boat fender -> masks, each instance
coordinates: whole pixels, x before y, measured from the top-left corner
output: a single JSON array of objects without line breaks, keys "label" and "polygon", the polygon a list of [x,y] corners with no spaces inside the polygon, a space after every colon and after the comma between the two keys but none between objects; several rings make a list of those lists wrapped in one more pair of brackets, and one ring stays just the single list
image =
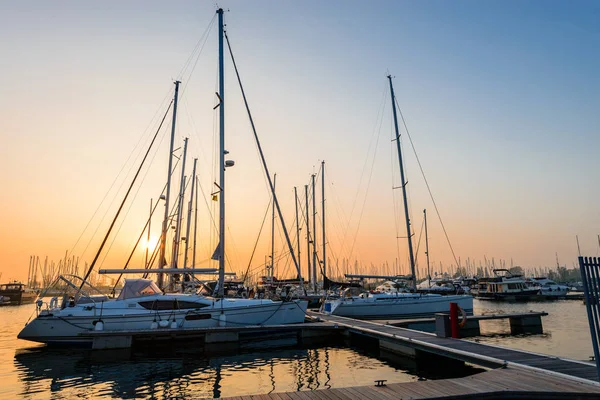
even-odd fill
[{"label": "boat fender", "polygon": [[102,320],[97,320],[99,321],[96,321],[94,328],[95,331],[103,331],[104,324]]},{"label": "boat fender", "polygon": [[171,324],[171,329],[176,329],[178,328],[178,324],[177,324],[176,320],[173,320]]},{"label": "boat fender", "polygon": [[50,300],[49,307],[51,309],[57,308],[58,302],[58,297],[54,297]]},{"label": "boat fender", "polygon": [[160,320],[162,321],[158,321],[160,322],[158,323],[161,328],[165,328],[169,326],[169,321],[167,320]]},{"label": "boat fender", "polygon": [[223,313],[222,312],[219,316],[218,326],[221,327],[227,326],[226,325],[226,315]]},{"label": "boat fender", "polygon": [[156,329],[158,328],[158,324],[155,319],[151,324],[150,329]]},{"label": "boat fender", "polygon": [[467,316],[465,311],[459,305],[458,308],[461,313],[462,317],[462,318],[458,325],[460,327],[458,328],[463,328],[466,324],[467,320]]}]

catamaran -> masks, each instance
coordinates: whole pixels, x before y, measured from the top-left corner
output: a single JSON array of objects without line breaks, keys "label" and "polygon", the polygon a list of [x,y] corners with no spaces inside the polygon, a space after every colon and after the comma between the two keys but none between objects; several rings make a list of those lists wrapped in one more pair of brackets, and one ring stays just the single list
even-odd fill
[{"label": "catamaran", "polygon": [[[17,338],[50,344],[63,343],[89,343],[93,340],[80,334],[94,330],[114,331],[144,329],[179,329],[224,326],[269,325],[299,323],[304,321],[307,302],[299,300],[279,301],[264,299],[250,299],[228,298],[224,297],[225,259],[225,169],[233,165],[232,161],[226,160],[224,121],[224,80],[223,55],[225,34],[222,9],[218,9],[219,49],[220,149],[219,187],[220,191],[219,234],[220,241],[213,257],[219,260],[218,276],[219,284],[214,296],[204,296],[199,294],[165,293],[161,290],[163,273],[201,273],[196,269],[165,269],[164,250],[168,216],[168,205],[166,209],[161,240],[161,254],[158,274],[158,285],[150,279],[131,279],[126,281],[118,297],[108,298],[93,287],[87,280],[93,268],[113,226],[114,221],[84,278],[70,276],[60,276],[55,283],[65,290],[63,295],[54,297],[47,303],[41,296],[37,301],[37,316],[25,326]],[[167,197],[170,189],[171,162],[173,150],[179,81],[176,81],[173,102],[173,117],[167,188]],[[129,190],[117,213],[116,219],[128,195]],[[267,168],[263,157],[263,167]]]},{"label": "catamaran", "polygon": [[[357,296],[353,295],[349,291],[339,299],[327,300],[323,303],[322,311],[328,314],[363,319],[396,318],[410,318],[431,315],[435,313],[449,311],[451,302],[457,303],[466,313],[473,313],[473,297],[468,295],[446,295],[423,293],[406,292],[400,290],[396,291],[379,291],[363,293]],[[416,291],[416,282],[415,265],[410,224],[405,180],[396,108],[396,101],[391,76],[388,76],[391,96],[393,115],[395,126],[395,139],[397,146],[403,197],[411,271],[411,277],[413,285],[413,291]]]}]

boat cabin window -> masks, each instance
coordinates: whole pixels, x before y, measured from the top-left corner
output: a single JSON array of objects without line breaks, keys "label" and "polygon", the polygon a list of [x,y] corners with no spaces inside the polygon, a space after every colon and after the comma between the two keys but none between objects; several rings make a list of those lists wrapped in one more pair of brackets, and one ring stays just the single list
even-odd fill
[{"label": "boat cabin window", "polygon": [[153,310],[168,310],[191,309],[198,309],[203,308],[209,305],[196,302],[185,301],[171,300],[155,300],[153,301],[147,301],[139,302],[138,304],[146,309]]},{"label": "boat cabin window", "polygon": [[514,283],[509,283],[508,285],[508,289],[512,289],[515,290],[520,289],[520,284]]},{"label": "boat cabin window", "polygon": [[2,290],[17,290],[17,291],[21,290],[21,284],[5,284],[7,285],[2,285]]}]

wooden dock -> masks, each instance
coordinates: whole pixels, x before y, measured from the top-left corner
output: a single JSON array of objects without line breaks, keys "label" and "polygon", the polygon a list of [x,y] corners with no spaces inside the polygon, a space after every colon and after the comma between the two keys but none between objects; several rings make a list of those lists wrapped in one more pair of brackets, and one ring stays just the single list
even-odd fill
[{"label": "wooden dock", "polygon": [[[506,319],[509,323],[510,334],[521,334],[525,333],[532,334],[539,334],[543,333],[543,329],[541,317],[549,315],[545,312],[528,312],[524,313],[496,314],[471,315],[467,316],[465,326],[461,328],[459,333],[461,338],[481,336],[480,321],[499,320]],[[374,320],[373,322],[433,333],[440,328],[440,317],[446,319],[445,324],[448,331],[446,336],[450,336],[449,328],[450,328],[449,316],[446,314],[436,314],[435,317],[413,319],[385,320]]]},{"label": "wooden dock", "polygon": [[321,322],[310,322],[297,324],[260,326],[256,325],[250,326],[234,326],[203,328],[165,328],[111,331],[84,331],[78,335],[90,339],[92,343],[92,348],[97,350],[108,349],[130,348],[139,345],[143,346],[154,345],[172,341],[183,341],[188,340],[193,341],[197,345],[208,345],[210,352],[226,351],[247,348],[251,348],[253,344],[263,343],[264,345],[281,346],[295,345],[301,342],[314,341],[341,334],[345,328],[338,326],[333,323]]},{"label": "wooden dock", "polygon": [[537,371],[526,370],[516,367],[508,367],[488,371],[466,377],[440,380],[419,381],[403,383],[396,383],[379,386],[375,385],[343,388],[321,389],[321,390],[249,395],[227,398],[231,400],[357,400],[416,399],[524,399],[595,399],[600,397],[600,385],[592,383],[584,383]]},{"label": "wooden dock", "polygon": [[387,351],[418,359],[422,357],[442,359],[450,359],[490,368],[497,368],[501,366],[514,366],[542,372],[547,371],[562,377],[585,381],[598,381],[597,371],[594,364],[587,362],[573,360],[479,343],[458,339],[438,337],[434,334],[373,322],[323,314],[314,312],[308,312],[313,319],[332,323],[346,328],[346,334],[365,338],[370,338],[377,342],[381,350]]}]

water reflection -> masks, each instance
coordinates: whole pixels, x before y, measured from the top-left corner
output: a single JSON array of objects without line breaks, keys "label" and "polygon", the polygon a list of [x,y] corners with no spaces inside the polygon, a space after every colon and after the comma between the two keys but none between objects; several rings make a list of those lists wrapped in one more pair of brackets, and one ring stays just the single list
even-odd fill
[{"label": "water reflection", "polygon": [[510,328],[507,320],[489,321],[482,321],[481,326],[482,336],[471,340],[513,348],[587,361],[593,353],[585,306],[582,301],[570,300],[558,300],[547,302],[518,303],[483,301],[475,300],[474,305],[476,314],[485,314],[517,313],[533,311],[545,311],[550,315],[542,317],[544,333],[539,335],[520,335],[512,336],[508,334]]},{"label": "water reflection", "polygon": [[[71,398],[75,397],[94,398],[105,396],[124,398],[186,398],[215,397],[286,391],[312,390],[371,383],[382,376],[397,382],[414,380],[418,377],[396,368],[390,363],[372,358],[358,350],[332,346],[322,348],[301,348],[273,350],[213,357],[206,357],[191,349],[173,349],[146,351],[108,351],[96,352],[83,350],[57,349],[41,347],[16,351],[14,363],[21,386],[17,394],[22,397],[51,392],[53,398]],[[332,369],[332,359],[336,364]]]}]

